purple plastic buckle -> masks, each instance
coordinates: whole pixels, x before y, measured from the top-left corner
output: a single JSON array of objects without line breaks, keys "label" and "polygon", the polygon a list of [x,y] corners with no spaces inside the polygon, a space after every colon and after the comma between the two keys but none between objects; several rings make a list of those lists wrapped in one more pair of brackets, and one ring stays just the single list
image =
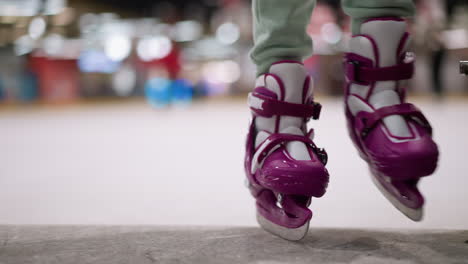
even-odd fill
[{"label": "purple plastic buckle", "polygon": [[356,71],[358,66],[359,66],[358,62],[354,61],[345,61],[345,74],[349,81],[354,82],[362,82],[356,78]]},{"label": "purple plastic buckle", "polygon": [[320,103],[316,102],[312,102],[313,111],[312,115],[312,119],[317,120],[319,119],[321,113],[322,107],[322,105]]}]

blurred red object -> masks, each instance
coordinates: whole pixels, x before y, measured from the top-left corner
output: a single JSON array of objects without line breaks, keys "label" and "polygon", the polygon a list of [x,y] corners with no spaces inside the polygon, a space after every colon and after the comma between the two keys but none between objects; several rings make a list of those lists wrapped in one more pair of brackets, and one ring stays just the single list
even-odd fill
[{"label": "blurred red object", "polygon": [[33,56],[30,57],[30,63],[31,69],[38,77],[40,99],[47,102],[59,103],[72,101],[77,99],[79,95],[79,73],[76,59],[55,58],[51,58],[40,56]]}]

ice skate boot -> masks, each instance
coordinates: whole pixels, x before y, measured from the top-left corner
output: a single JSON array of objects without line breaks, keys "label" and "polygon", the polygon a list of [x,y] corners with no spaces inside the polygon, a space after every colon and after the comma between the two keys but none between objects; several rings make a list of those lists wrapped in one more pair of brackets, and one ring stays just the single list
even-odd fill
[{"label": "ice skate boot", "polygon": [[428,121],[417,107],[405,101],[405,90],[403,81],[411,78],[413,74],[414,60],[412,54],[407,52],[410,38],[406,30],[406,22],[398,18],[375,18],[364,22],[361,26],[361,34],[353,36],[349,44],[349,51],[346,55],[344,64],[346,77],[345,98],[345,108],[349,133],[362,158],[368,163],[374,183],[388,200],[400,211],[415,222],[422,219],[424,199],[417,187],[420,178],[432,174],[436,169],[438,157],[438,149],[432,138],[432,129]]},{"label": "ice skate boot", "polygon": [[313,136],[313,130],[307,131],[306,123],[310,118],[318,119],[320,112],[321,106],[313,101],[312,92],[312,80],[306,73],[302,64],[294,61],[283,61],[272,65],[268,73],[258,77],[254,91],[249,94],[248,100],[253,116],[248,135],[246,146],[245,169],[247,176],[248,187],[256,200],[257,220],[264,229],[287,240],[300,240],[307,234],[312,213],[308,208],[312,197],[321,197],[325,193],[329,177],[325,165],[327,161],[327,155],[325,151],[316,147],[312,140]]}]

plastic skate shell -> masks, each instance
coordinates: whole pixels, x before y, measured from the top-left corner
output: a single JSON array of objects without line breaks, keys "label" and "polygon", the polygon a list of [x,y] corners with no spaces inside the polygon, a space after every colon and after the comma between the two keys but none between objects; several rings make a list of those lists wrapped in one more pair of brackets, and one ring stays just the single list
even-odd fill
[{"label": "plastic skate shell", "polygon": [[[406,23],[400,18],[377,18],[364,22],[362,28],[363,34],[353,36],[350,45],[351,51],[345,56],[344,69],[346,78],[345,95],[345,112],[349,134],[361,157],[368,163],[374,183],[388,200],[399,210],[411,219],[417,221],[422,220],[422,214],[424,199],[417,187],[420,178],[431,175],[437,167],[438,149],[432,138],[432,128],[427,119],[417,107],[405,101],[405,92],[403,81],[411,78],[414,71],[414,60],[405,50],[408,44],[409,34],[405,31]],[[395,40],[389,40],[382,32],[392,32]]]},{"label": "plastic skate shell", "polygon": [[[328,173],[325,167],[327,160],[327,155],[325,151],[317,147],[312,140],[313,130],[306,132],[306,124],[309,119],[319,119],[321,105],[314,102],[311,97],[306,97],[304,92],[301,102],[289,102],[284,99],[284,94],[285,87],[281,78],[277,75],[269,73],[264,76],[278,85],[280,92],[278,94],[263,86],[257,86],[253,92],[249,94],[249,105],[253,115],[246,141],[245,171],[247,176],[249,190],[256,200],[257,218],[260,225],[268,231],[288,240],[298,240],[303,238],[307,232],[312,213],[308,208],[312,197],[320,197],[324,195],[328,182]],[[266,137],[259,143],[254,144],[259,133],[255,125],[257,118],[263,118],[268,122],[272,121],[273,127],[270,131],[262,131]],[[295,159],[290,152],[289,146],[291,142],[299,143],[304,145],[309,156],[307,159]],[[300,126],[294,126],[296,133],[280,132],[281,122],[292,122],[299,121]],[[311,78],[307,77],[300,88],[308,89]],[[285,117],[291,117],[288,121]]]}]

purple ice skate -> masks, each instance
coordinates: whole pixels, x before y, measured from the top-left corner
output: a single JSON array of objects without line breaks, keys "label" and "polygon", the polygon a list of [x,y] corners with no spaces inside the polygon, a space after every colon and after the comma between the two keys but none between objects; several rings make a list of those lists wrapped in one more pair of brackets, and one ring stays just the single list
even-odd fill
[{"label": "purple ice skate", "polygon": [[413,105],[405,101],[405,91],[403,81],[411,78],[413,74],[414,60],[412,55],[406,51],[409,44],[409,35],[406,31],[406,22],[398,18],[375,18],[364,22],[361,26],[361,34],[352,36],[344,64],[346,77],[345,100],[345,108],[349,133],[362,158],[368,163],[374,183],[384,195],[395,207],[412,220],[417,221],[422,219],[424,199],[417,187],[420,178],[432,174],[436,169],[438,157],[438,149],[432,138],[432,129],[429,123],[420,110]]},{"label": "purple ice skate", "polygon": [[258,77],[254,91],[249,94],[248,101],[253,117],[247,137],[245,163],[249,190],[256,200],[257,220],[264,229],[285,239],[292,240],[301,240],[307,233],[312,213],[308,208],[312,197],[321,197],[325,192],[328,182],[328,173],[325,167],[327,156],[325,151],[316,147],[312,140],[313,136],[313,130],[307,131],[306,123],[310,118],[318,119],[321,107],[318,103],[313,102],[311,78],[307,75],[301,63],[293,61],[282,61],[272,65],[268,73]]}]

